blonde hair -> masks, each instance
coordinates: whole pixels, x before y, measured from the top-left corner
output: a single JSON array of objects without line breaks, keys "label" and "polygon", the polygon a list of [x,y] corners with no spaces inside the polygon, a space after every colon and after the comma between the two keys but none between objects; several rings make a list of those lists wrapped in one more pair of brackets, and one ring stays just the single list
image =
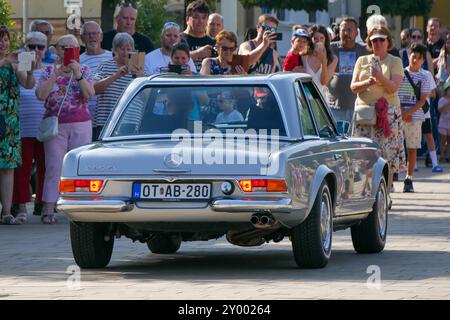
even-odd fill
[{"label": "blonde hair", "polygon": [[260,16],[259,15],[258,22],[260,25],[266,21],[272,22],[276,24],[278,27],[279,23],[279,20],[275,17],[272,15],[268,14],[264,14]]}]

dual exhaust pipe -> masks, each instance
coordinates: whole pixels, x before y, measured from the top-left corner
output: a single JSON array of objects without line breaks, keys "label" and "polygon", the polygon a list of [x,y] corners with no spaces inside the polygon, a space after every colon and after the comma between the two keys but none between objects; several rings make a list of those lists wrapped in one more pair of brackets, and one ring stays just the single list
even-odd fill
[{"label": "dual exhaust pipe", "polygon": [[267,213],[260,213],[256,214],[253,214],[250,220],[250,221],[255,228],[263,229],[272,227],[275,223],[275,219],[274,218],[271,214]]}]

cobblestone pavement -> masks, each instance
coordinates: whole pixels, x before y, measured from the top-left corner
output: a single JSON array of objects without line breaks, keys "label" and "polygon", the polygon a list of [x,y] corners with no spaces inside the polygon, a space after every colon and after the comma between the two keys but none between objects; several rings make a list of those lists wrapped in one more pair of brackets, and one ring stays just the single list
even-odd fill
[{"label": "cobblestone pavement", "polygon": [[[105,270],[81,271],[80,287],[73,286],[70,268],[74,266],[70,245],[68,222],[62,215],[59,224],[52,226],[42,225],[36,217],[31,217],[25,226],[0,226],[0,299],[263,299],[450,299],[450,166],[446,163],[444,174],[431,174],[431,169],[421,168],[416,175],[415,184],[416,194],[401,194],[402,182],[395,183],[397,193],[393,194],[394,205],[390,215],[388,241],[384,253],[372,255],[358,255],[353,250],[349,232],[343,231],[334,234],[332,260],[324,270],[301,270],[296,268],[289,241],[252,248],[242,248],[231,245],[223,238],[216,241],[184,243],[176,255],[152,255],[145,244],[134,243],[124,238],[117,240],[110,265]],[[368,279],[374,277],[373,270],[380,270],[381,284],[378,288]]]}]

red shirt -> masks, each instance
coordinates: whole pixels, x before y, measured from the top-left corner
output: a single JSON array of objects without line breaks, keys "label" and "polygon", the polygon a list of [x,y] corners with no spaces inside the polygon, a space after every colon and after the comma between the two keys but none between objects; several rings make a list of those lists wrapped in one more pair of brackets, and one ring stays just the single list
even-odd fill
[{"label": "red shirt", "polygon": [[295,53],[291,50],[287,53],[287,54],[286,58],[283,64],[283,71],[292,71],[295,67],[300,66],[300,55]]}]

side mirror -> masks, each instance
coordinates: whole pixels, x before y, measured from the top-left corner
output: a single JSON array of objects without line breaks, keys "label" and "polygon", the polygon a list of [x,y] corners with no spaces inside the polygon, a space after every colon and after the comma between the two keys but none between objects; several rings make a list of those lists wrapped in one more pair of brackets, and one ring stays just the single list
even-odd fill
[{"label": "side mirror", "polygon": [[347,136],[351,133],[349,132],[351,123],[347,121],[344,121],[340,120],[336,122],[337,130],[339,135],[343,136]]}]

